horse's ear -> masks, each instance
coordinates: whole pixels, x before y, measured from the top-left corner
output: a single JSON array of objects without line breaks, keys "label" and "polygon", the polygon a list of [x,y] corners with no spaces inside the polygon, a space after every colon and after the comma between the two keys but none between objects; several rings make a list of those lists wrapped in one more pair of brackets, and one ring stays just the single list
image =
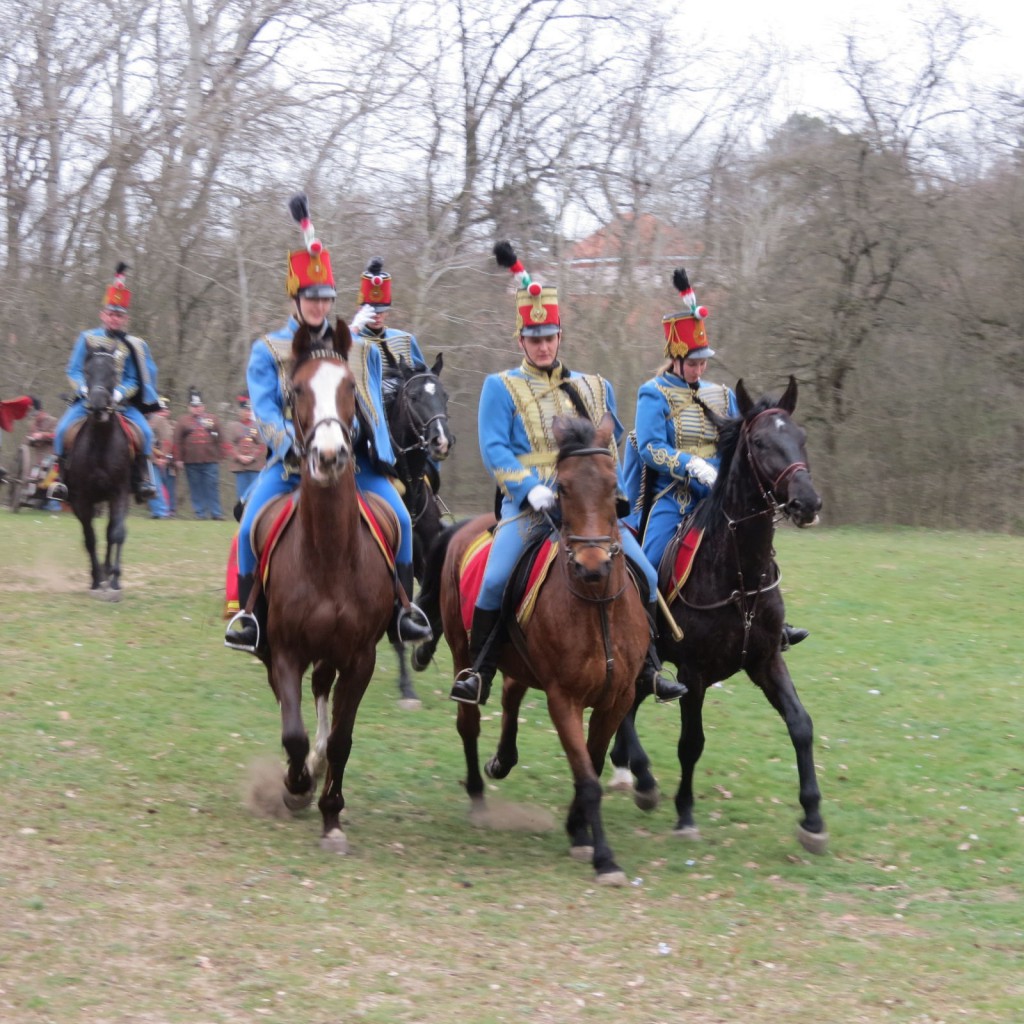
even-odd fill
[{"label": "horse's ear", "polygon": [[292,348],[293,359],[297,362],[311,349],[309,326],[304,323],[300,324],[293,337]]},{"label": "horse's ear", "polygon": [[352,338],[351,333],[347,324],[342,318],[338,317],[333,335],[334,350],[347,360],[352,344]]},{"label": "horse's ear", "polygon": [[606,412],[597,426],[595,437],[595,446],[610,449],[614,443],[614,436],[615,420],[611,413]]},{"label": "horse's ear", "polygon": [[745,417],[749,415],[754,403],[745,386],[742,378],[738,380],[735,391],[737,401],[737,405],[741,416]]},{"label": "horse's ear", "polygon": [[570,418],[563,415],[557,415],[552,422],[552,431],[557,444],[561,447],[564,441],[571,424]]},{"label": "horse's ear", "polygon": [[792,415],[795,409],[797,400],[797,383],[794,376],[790,374],[788,386],[779,400],[778,407]]},{"label": "horse's ear", "polygon": [[399,356],[398,366],[401,376],[407,378],[412,376],[414,372],[414,368],[405,360],[404,355]]},{"label": "horse's ear", "polygon": [[433,375],[439,376],[443,368],[443,353],[439,353],[430,371]]}]

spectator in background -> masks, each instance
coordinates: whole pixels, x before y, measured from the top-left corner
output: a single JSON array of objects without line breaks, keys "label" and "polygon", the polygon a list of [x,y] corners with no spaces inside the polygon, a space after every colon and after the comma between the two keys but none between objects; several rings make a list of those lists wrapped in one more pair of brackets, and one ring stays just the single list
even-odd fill
[{"label": "spectator in background", "polygon": [[240,502],[244,500],[248,492],[266,463],[266,446],[261,437],[252,412],[249,395],[238,395],[239,411],[239,418],[228,426],[228,438],[231,448],[230,463],[235,479],[236,497]]},{"label": "spectator in background", "polygon": [[173,453],[174,425],[170,418],[169,401],[166,396],[159,396],[159,409],[146,417],[154,434],[152,461],[156,476],[155,482],[157,490],[157,496],[149,502],[149,507],[152,518],[173,518],[176,513],[176,496],[175,491],[176,479]]},{"label": "spectator in background", "polygon": [[207,412],[200,392],[194,388],[190,390],[189,411],[177,420],[173,447],[175,463],[179,469],[184,469],[188,482],[191,502],[196,519],[223,520],[219,489],[219,465],[223,452],[223,429],[217,417]]}]

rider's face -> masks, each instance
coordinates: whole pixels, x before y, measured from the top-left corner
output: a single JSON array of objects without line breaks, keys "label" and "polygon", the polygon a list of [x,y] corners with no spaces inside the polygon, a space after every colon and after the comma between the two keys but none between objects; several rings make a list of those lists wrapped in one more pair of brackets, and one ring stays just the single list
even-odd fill
[{"label": "rider's face", "polygon": [[103,326],[109,330],[116,331],[122,331],[126,329],[128,318],[127,311],[119,310],[102,309],[100,315]]},{"label": "rider's face", "polygon": [[557,360],[561,336],[560,330],[558,333],[539,337],[520,335],[520,344],[528,362],[540,369],[546,370],[551,368]]},{"label": "rider's face", "polygon": [[312,298],[301,295],[298,299],[299,320],[312,328],[319,328],[323,323],[335,299],[329,297],[323,298]]},{"label": "rider's face", "polygon": [[689,384],[698,383],[706,370],[708,362],[707,359],[685,359],[682,364],[684,380]]}]

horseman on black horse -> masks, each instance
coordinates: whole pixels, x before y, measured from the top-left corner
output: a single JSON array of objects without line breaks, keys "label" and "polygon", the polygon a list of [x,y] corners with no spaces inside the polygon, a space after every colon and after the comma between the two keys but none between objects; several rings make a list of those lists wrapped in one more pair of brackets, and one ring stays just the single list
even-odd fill
[{"label": "horseman on black horse", "polygon": [[[157,367],[145,340],[127,333],[131,295],[124,278],[129,266],[122,262],[117,264],[114,281],[106,290],[104,304],[100,312],[102,326],[83,331],[76,341],[66,371],[76,397],[57,424],[54,440],[54,450],[59,459],[61,480],[66,479],[66,469],[69,456],[67,438],[69,429],[85,420],[89,412],[85,370],[87,361],[92,354],[100,352],[114,356],[118,379],[111,398],[114,407],[135,428],[140,440],[132,470],[132,489],[139,504],[156,495],[149,458],[152,452],[153,435],[145,415],[160,408],[157,390]],[[67,488],[62,481],[54,485],[52,496],[60,500],[68,500]]]}]

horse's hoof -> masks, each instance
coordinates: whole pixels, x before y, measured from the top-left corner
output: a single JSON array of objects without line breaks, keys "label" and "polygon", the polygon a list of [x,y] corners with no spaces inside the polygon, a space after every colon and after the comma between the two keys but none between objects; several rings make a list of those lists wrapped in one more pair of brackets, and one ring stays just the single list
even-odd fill
[{"label": "horse's hoof", "polygon": [[671,835],[687,841],[698,841],[702,838],[698,827],[692,825],[674,829]]},{"label": "horse's hoof", "polygon": [[282,795],[284,804],[288,810],[294,813],[306,809],[311,805],[314,795],[314,790],[312,785],[309,790],[303,793],[297,794],[291,792],[285,789]]},{"label": "horse's hoof", "polygon": [[414,648],[411,658],[411,662],[412,666],[415,671],[424,671],[430,663],[433,657],[433,650],[429,649],[430,644],[420,644]]},{"label": "horse's hoof", "polygon": [[636,807],[643,811],[648,812],[657,808],[660,802],[661,796],[659,788],[656,785],[647,790],[633,789],[633,800]]},{"label": "horse's hoof", "polygon": [[498,780],[506,778],[510,773],[512,765],[505,767],[496,755],[484,764],[484,771],[487,776],[492,779]]},{"label": "horse's hoof", "polygon": [[594,850],[593,846],[571,846],[569,852],[571,859],[576,861],[589,863],[593,860]]},{"label": "horse's hoof", "polygon": [[415,697],[409,698],[404,697],[399,699],[398,706],[401,710],[420,710],[422,707],[422,703],[420,699]]},{"label": "horse's hoof", "polygon": [[798,824],[796,830],[796,837],[801,846],[808,852],[815,855],[821,855],[825,853],[827,849],[829,841],[829,835],[827,831],[823,831],[819,833],[811,833]]},{"label": "horse's hoof", "polygon": [[322,836],[320,842],[321,849],[327,852],[342,855],[347,855],[349,851],[346,835],[340,829],[334,828],[329,832]]},{"label": "horse's hoof", "polygon": [[625,873],[621,869],[595,875],[595,881],[597,885],[608,887],[623,887],[628,885],[629,881]]},{"label": "horse's hoof", "polygon": [[628,768],[619,767],[615,767],[611,778],[607,786],[607,791],[631,792],[634,786],[634,777]]}]

